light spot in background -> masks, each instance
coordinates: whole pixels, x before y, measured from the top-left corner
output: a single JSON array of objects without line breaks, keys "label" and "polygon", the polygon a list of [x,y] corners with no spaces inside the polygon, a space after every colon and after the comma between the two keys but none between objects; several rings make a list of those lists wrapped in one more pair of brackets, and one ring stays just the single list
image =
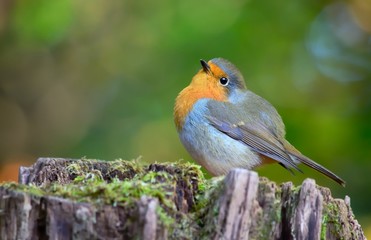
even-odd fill
[{"label": "light spot in background", "polygon": [[361,28],[366,32],[370,34],[371,32],[371,2],[368,0],[352,0],[350,5],[350,9],[352,12],[352,14],[356,16],[355,20],[360,28]]},{"label": "light spot in background", "polygon": [[362,225],[364,232],[365,235],[367,239],[370,239],[371,237],[371,219],[366,219],[368,220],[364,220],[361,222],[366,222],[369,224],[363,225]]},{"label": "light spot in background", "polygon": [[16,1],[17,5],[16,9],[13,15],[14,19],[13,23],[20,40],[24,42],[30,41],[35,43],[40,42],[49,44],[60,40],[67,35],[64,34],[72,24],[73,16],[73,9],[70,0],[57,1],[40,0],[26,1]]},{"label": "light spot in background", "polygon": [[328,77],[340,82],[348,82],[361,80],[371,74],[371,37],[370,32],[366,32],[359,23],[364,18],[358,18],[357,12],[350,10],[350,5],[343,2],[338,2],[327,6],[322,11],[313,22],[309,30],[306,42],[307,47],[313,58],[319,71]]},{"label": "light spot in background", "polygon": [[309,92],[311,89],[315,80],[318,75],[318,73],[313,64],[313,62],[305,48],[302,44],[294,44],[292,51],[292,61],[291,65],[292,69],[292,80],[295,85],[297,89],[303,92]]}]

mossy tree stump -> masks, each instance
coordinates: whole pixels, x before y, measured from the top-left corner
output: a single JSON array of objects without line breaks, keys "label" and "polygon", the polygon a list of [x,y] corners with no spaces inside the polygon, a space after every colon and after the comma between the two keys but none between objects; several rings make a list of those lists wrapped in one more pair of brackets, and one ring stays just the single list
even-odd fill
[{"label": "mossy tree stump", "polygon": [[160,239],[329,239],[365,239],[363,232],[352,212],[349,197],[343,199],[333,199],[329,189],[315,185],[314,180],[306,179],[300,187],[295,187],[290,183],[285,183],[279,186],[265,178],[259,178],[255,172],[239,169],[232,170],[225,178],[204,179],[198,166],[186,163],[154,164],[143,166],[134,161],[130,162],[121,160],[110,162],[83,159],[79,160],[48,158],[41,158],[31,167],[20,167],[19,184],[7,183],[0,186],[0,239]]}]

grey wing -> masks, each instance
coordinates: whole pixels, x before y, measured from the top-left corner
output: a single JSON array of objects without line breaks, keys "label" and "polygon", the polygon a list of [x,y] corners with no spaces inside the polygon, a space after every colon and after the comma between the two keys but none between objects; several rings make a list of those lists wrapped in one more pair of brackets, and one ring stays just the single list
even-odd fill
[{"label": "grey wing", "polygon": [[[261,107],[259,112],[255,113],[248,109],[244,105],[232,104],[225,102],[223,103],[214,101],[210,101],[208,105],[209,113],[208,119],[211,125],[221,132],[232,138],[242,142],[258,153],[259,153],[277,161],[283,166],[288,169],[293,168],[299,171],[301,171],[296,165],[296,164],[286,151],[280,140],[280,135],[284,134],[284,132],[276,132],[277,126],[271,124],[277,124],[273,119],[261,118]],[[277,112],[280,121],[281,120]],[[271,114],[267,114],[269,117]]]}]

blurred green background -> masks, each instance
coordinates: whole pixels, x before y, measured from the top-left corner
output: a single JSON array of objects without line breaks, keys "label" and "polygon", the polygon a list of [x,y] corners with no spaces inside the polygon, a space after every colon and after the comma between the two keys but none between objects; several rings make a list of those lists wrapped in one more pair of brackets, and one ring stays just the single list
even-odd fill
[{"label": "blurred green background", "polygon": [[19,165],[31,165],[38,157],[46,156],[76,158],[85,157],[110,160],[118,158],[132,159],[142,155],[141,162],[192,160],[178,140],[172,117],[174,100],[180,90],[190,83],[192,76],[200,69],[199,58],[226,57],[240,68],[250,89],[270,101],[280,112],[286,124],[288,140],[305,154],[337,173],[348,182],[344,189],[311,169],[302,166],[305,174],[292,175],[277,164],[258,169],[259,174],[279,182],[291,181],[298,185],[307,177],[315,178],[318,183],[331,188],[334,196],[343,198],[347,195],[351,196],[353,210],[367,234],[371,238],[371,176],[371,100],[371,2],[367,0],[341,1],[258,1],[254,0],[214,1],[173,1],[169,0],[149,1],[23,0],[2,0],[0,6],[0,181],[16,179]]}]

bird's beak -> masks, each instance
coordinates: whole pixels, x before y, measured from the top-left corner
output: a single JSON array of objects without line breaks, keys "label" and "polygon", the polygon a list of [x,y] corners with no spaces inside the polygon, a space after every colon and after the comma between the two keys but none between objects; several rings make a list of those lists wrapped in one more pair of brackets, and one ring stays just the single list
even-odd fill
[{"label": "bird's beak", "polygon": [[207,62],[202,59],[201,58],[200,62],[202,66],[204,71],[208,74],[211,74],[211,69]]}]

